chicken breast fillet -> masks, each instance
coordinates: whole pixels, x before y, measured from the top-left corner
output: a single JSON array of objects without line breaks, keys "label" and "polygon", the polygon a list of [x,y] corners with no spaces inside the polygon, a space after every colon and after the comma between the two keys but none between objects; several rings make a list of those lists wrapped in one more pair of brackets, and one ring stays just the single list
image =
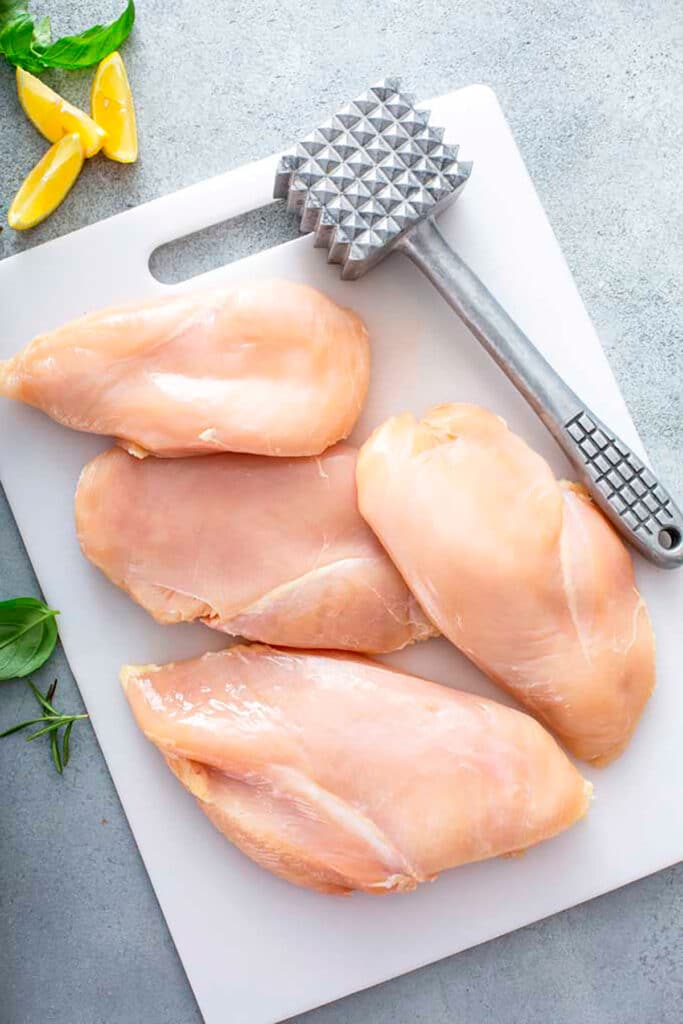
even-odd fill
[{"label": "chicken breast fillet", "polygon": [[476,664],[554,730],[571,752],[583,759],[603,763],[617,756],[626,746],[654,686],[654,638],[644,601],[636,589],[631,558],[619,537],[580,487],[556,480],[547,464],[491,412],[469,405],[444,405],[431,410],[420,423],[410,414],[389,419],[365,442],[357,463],[359,506],[433,623]]},{"label": "chicken breast fillet", "polygon": [[369,349],[366,329],[360,319],[311,287],[287,281],[256,281],[194,293],[185,292],[131,306],[92,313],[33,340],[24,351],[0,365],[0,394],[33,405],[72,429],[114,436],[135,455],[177,456],[228,451],[284,456],[315,455],[350,433],[361,411],[369,380]]},{"label": "chicken breast fillet", "polygon": [[261,866],[295,884],[330,893],[406,891],[454,866],[525,849],[569,827],[587,812],[591,789],[548,733],[532,717],[470,694],[461,693],[354,656],[277,650],[258,645],[237,647],[182,663],[124,668],[120,677],[140,730],[163,752],[168,764],[218,829]]},{"label": "chicken breast fillet", "polygon": [[388,652],[436,633],[358,510],[355,481],[356,448],[341,443],[317,458],[279,459],[233,454],[173,460],[135,459],[117,447],[97,456],[82,472],[75,499],[76,530],[85,555],[161,623],[199,620],[224,632],[279,645],[334,648],[368,652]]}]

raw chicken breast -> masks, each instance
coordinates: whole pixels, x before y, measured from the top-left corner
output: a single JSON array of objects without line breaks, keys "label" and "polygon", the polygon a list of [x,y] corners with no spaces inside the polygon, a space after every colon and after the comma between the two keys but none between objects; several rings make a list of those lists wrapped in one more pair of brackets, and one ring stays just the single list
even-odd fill
[{"label": "raw chicken breast", "polygon": [[230,450],[277,456],[299,456],[319,453],[350,433],[363,406],[369,379],[369,349],[366,329],[360,319],[310,287],[286,281],[255,281],[196,293],[186,292],[132,306],[93,313],[37,338],[21,353],[0,365],[0,394],[37,407],[62,424],[78,430],[114,436],[134,454],[170,457]]},{"label": "raw chicken breast", "polygon": [[444,405],[431,410],[420,424],[409,414],[388,419],[368,440],[359,454],[357,473],[359,506],[433,623],[479,667],[549,725],[577,757],[605,763],[624,750],[654,685],[654,639],[645,604],[636,589],[631,558],[616,533],[579,486],[556,481],[548,465],[491,412],[469,405]]},{"label": "raw chicken breast", "polygon": [[295,884],[331,893],[406,891],[456,865],[525,849],[569,827],[587,811],[591,789],[547,732],[529,716],[487,700],[400,673],[360,657],[276,650],[258,646],[239,646],[191,661],[163,666],[124,667],[120,677],[139,727],[165,756],[169,765],[219,830],[261,866]]},{"label": "raw chicken breast", "polygon": [[77,533],[85,555],[161,623],[200,620],[224,632],[275,644],[379,652],[391,651],[435,633],[392,563],[358,512],[355,483],[356,448],[341,444],[314,458],[279,459],[233,454],[173,460],[135,459],[116,447],[96,457],[82,472],[75,503]]}]

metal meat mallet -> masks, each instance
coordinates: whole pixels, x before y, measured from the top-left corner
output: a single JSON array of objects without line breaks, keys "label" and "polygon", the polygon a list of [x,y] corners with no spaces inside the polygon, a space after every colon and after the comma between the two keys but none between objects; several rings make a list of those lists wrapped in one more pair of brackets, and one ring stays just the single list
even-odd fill
[{"label": "metal meat mallet", "polygon": [[433,218],[458,196],[470,174],[472,165],[458,160],[458,147],[443,143],[443,129],[429,126],[429,112],[416,107],[413,97],[400,91],[400,81],[389,77],[346,106],[280,158],[273,195],[301,214],[301,231],[314,233],[316,246],[328,248],[328,261],[340,264],[343,279],[356,279],[394,250],[408,256],[435,286],[534,409],[569,458],[594,501],[627,541],[658,566],[672,568],[683,565],[683,516],[666,490],[627,446],[597,418],[559,376],[475,274],[447,243]]}]

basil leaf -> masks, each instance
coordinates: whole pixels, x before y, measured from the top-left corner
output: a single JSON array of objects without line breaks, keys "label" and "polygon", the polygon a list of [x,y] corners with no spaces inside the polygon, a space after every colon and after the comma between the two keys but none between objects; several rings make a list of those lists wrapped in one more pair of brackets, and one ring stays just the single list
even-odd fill
[{"label": "basil leaf", "polygon": [[27,0],[0,0],[0,29],[20,15],[28,15],[28,4]]},{"label": "basil leaf", "polygon": [[44,69],[44,65],[34,44],[34,22],[28,14],[20,14],[0,29],[0,52],[12,65],[17,65],[34,74],[40,74]]},{"label": "basil leaf", "polygon": [[41,57],[47,67],[58,67],[68,69],[75,69],[88,67],[99,62],[120,46],[125,40],[132,29],[135,18],[134,0],[127,0],[126,8],[118,18],[108,25],[97,25],[78,35],[64,37],[56,41],[42,51]]},{"label": "basil leaf", "polygon": [[107,25],[96,25],[78,35],[66,36],[50,43],[50,18],[42,17],[36,25],[28,12],[28,5],[22,0],[0,0],[0,52],[9,62],[33,73],[39,73],[46,68],[55,67],[73,70],[94,65],[120,47],[131,31],[135,18],[135,0],[126,0],[126,8],[119,17]]},{"label": "basil leaf", "polygon": [[26,676],[43,665],[53,652],[57,639],[57,629],[55,618],[58,612],[49,608],[42,602],[34,598],[22,597],[0,603],[0,681]]},{"label": "basil leaf", "polygon": [[34,26],[33,21],[28,12],[28,3],[24,0],[0,0],[0,54],[5,56],[11,64],[19,63],[28,70],[35,73],[43,70],[43,66],[34,49]]},{"label": "basil leaf", "polygon": [[51,30],[51,25],[49,16],[44,16],[34,25],[33,38],[35,44],[40,47],[46,47],[50,45],[52,39]]}]

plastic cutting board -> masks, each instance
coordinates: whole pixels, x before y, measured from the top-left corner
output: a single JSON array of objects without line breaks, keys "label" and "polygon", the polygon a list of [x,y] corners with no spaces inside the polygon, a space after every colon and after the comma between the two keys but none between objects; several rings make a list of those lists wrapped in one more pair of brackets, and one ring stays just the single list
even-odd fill
[{"label": "plastic cutting board", "polygon": [[[297,889],[258,869],[217,833],[136,728],[117,680],[120,663],[164,661],[223,646],[224,638],[201,626],[161,627],[82,559],[73,528],[72,499],[81,466],[109,442],[63,429],[34,410],[0,400],[0,476],[48,602],[61,610],[60,632],[104,754],[167,921],[207,1024],[266,1024],[300,1012],[497,936],[655,871],[683,857],[683,695],[680,666],[683,613],[683,572],[665,573],[637,560],[638,581],[650,609],[658,638],[658,687],[627,753],[608,769],[585,772],[595,783],[596,797],[589,817],[571,831],[515,859],[502,859],[458,869],[406,896],[332,898]],[[461,197],[441,220],[441,227],[573,388],[642,455],[642,446],[493,92],[473,86],[427,105],[475,170]],[[353,439],[360,441],[385,416],[408,408],[420,413],[433,403],[451,400],[475,401],[495,409],[563,474],[569,470],[554,443],[510,385],[419,273],[398,255],[357,283],[344,283],[305,237],[194,279],[189,286],[253,276],[277,276],[310,282],[361,313],[369,324],[374,368],[369,400]],[[34,336],[88,310],[164,292],[147,268],[151,252],[162,243],[270,202],[275,157],[232,171],[0,262],[0,357],[8,357]],[[413,672],[505,699],[444,641],[432,641],[389,659]],[[49,527],[41,513],[49,494]]]}]

